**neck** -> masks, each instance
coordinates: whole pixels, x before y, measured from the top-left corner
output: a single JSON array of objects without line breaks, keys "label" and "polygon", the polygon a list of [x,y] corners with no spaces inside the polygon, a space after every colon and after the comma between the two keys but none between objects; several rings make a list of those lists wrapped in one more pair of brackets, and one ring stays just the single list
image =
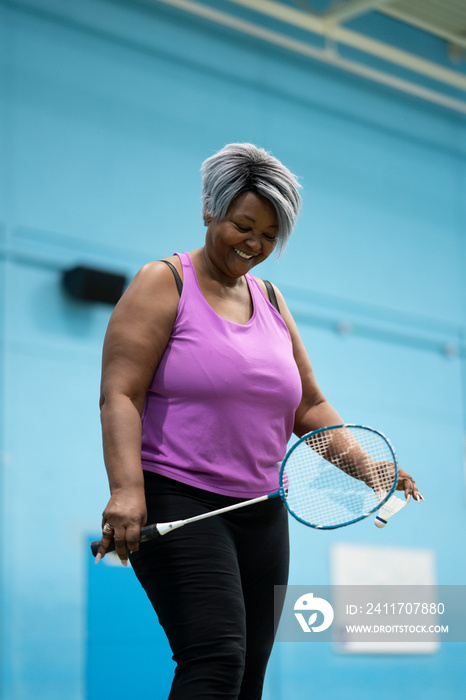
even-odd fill
[{"label": "neck", "polygon": [[225,287],[232,288],[242,286],[245,282],[244,276],[238,277],[231,277],[225,274],[215,265],[209,256],[205,246],[192,252],[191,251],[190,255],[197,272],[207,279],[218,283]]}]

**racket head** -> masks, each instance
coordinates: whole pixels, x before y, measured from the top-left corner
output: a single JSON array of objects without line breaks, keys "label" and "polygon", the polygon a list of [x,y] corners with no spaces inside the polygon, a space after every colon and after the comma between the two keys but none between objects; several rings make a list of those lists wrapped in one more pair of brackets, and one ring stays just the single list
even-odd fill
[{"label": "racket head", "polygon": [[301,437],[289,450],[281,466],[279,477],[280,495],[290,514],[300,522],[313,528],[328,530],[346,526],[362,520],[380,508],[387,500],[396,488],[399,470],[394,449],[385,435],[371,427],[353,424],[342,424],[315,430]]}]

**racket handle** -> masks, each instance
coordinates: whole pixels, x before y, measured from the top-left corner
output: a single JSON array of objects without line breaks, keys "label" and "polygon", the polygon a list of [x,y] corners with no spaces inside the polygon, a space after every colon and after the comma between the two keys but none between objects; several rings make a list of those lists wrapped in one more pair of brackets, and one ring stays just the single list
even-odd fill
[{"label": "racket handle", "polygon": [[[141,529],[139,542],[142,543],[160,537],[160,532],[158,531],[157,524],[153,524],[144,527]],[[91,547],[91,551],[94,557],[97,555],[100,544],[100,541],[93,541],[90,546]],[[107,549],[107,553],[115,550],[115,543],[113,539],[109,545]]]}]

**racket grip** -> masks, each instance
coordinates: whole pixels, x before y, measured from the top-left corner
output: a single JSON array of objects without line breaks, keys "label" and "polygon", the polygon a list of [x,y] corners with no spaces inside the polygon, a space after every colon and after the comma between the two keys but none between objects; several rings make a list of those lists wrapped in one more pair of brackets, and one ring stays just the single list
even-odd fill
[{"label": "racket grip", "polygon": [[[93,541],[90,546],[91,550],[93,556],[96,557],[100,545],[100,541]],[[115,544],[113,540],[112,541],[109,545],[107,551],[107,553],[115,550]]]},{"label": "racket grip", "polygon": [[[160,533],[157,528],[157,524],[153,524],[144,527],[141,529],[139,542],[142,543],[160,537]],[[100,541],[93,541],[90,546],[91,547],[91,551],[94,557],[97,555],[100,544]],[[107,553],[115,550],[115,543],[113,539],[109,545],[107,549]]]}]

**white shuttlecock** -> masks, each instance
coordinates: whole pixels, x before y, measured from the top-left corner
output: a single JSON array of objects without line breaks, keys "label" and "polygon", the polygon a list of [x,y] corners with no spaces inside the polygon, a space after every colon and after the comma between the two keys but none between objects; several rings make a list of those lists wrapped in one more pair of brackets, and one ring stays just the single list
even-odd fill
[{"label": "white shuttlecock", "polygon": [[390,518],[407,504],[407,501],[399,498],[392,494],[388,499],[382,506],[378,512],[376,516],[374,521],[375,525],[379,528],[384,528]]}]

